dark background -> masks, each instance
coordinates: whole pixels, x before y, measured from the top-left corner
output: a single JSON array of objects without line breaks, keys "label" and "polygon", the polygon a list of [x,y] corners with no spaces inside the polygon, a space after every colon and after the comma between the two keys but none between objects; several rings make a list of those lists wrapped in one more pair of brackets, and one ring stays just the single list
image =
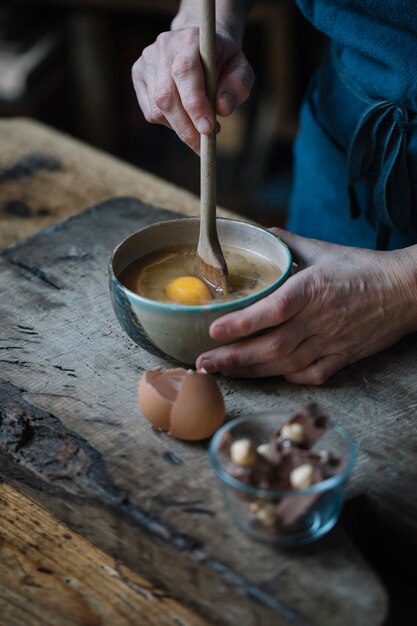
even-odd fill
[{"label": "dark background", "polygon": [[[25,116],[32,117],[199,194],[199,160],[170,130],[146,123],[137,104],[131,81],[131,66],[145,47],[152,43],[160,32],[168,29],[179,3],[175,0],[0,0],[0,117]],[[303,94],[326,41],[305,21],[291,0],[259,0],[248,24],[244,48],[257,76],[251,100],[222,123],[223,129],[218,139],[218,204],[257,220],[264,225],[284,224],[291,184],[292,144],[297,131],[298,113]],[[416,622],[416,603],[415,584],[407,573],[417,557],[417,547],[391,524],[388,516],[376,511],[366,502],[354,500],[344,508],[342,523],[383,580],[391,595],[391,611],[385,626],[405,626]]]},{"label": "dark background", "polygon": [[[0,116],[23,115],[33,117],[199,194],[199,160],[169,129],[146,123],[137,104],[131,81],[131,66],[145,47],[152,43],[160,32],[168,29],[179,3],[174,0],[0,0]],[[250,17],[245,40],[245,50],[258,78],[250,101],[228,119],[222,121],[223,130],[218,139],[218,202],[223,206],[249,216],[267,225],[284,224],[291,179],[291,148],[297,127],[297,114],[302,96],[323,44],[322,39],[303,18],[290,0],[260,0]]]}]

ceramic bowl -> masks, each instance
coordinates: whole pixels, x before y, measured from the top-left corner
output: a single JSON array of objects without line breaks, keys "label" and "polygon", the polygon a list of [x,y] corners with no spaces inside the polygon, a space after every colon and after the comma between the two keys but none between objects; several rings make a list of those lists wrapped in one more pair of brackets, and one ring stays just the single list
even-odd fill
[{"label": "ceramic bowl", "polygon": [[[231,434],[233,439],[249,438],[257,446],[268,441],[276,430],[289,416],[273,413],[247,415],[227,422],[213,437],[210,444],[209,454],[212,467],[219,481],[229,515],[238,528],[257,540],[284,546],[294,546],[309,543],[328,533],[334,526],[339,518],[344,498],[346,484],[354,466],[356,458],[356,445],[351,437],[343,428],[336,426],[329,428],[313,447],[312,451],[327,450],[340,460],[340,469],[332,476],[305,489],[281,491],[264,489],[239,481],[228,472],[230,457],[223,444]],[[290,507],[292,511],[292,520],[289,516]]]},{"label": "ceramic bowl", "polygon": [[248,223],[226,219],[218,219],[217,224],[220,244],[233,246],[259,254],[279,266],[282,271],[281,276],[267,287],[256,293],[237,300],[194,306],[154,301],[141,296],[127,289],[118,279],[122,271],[133,261],[141,256],[164,249],[174,244],[188,244],[197,245],[199,230],[199,218],[182,218],[152,224],[130,235],[114,249],[109,268],[110,290],[113,307],[119,323],[132,340],[150,353],[185,364],[193,364],[198,355],[220,344],[209,337],[209,327],[215,319],[229,312],[246,307],[269,294],[280,286],[289,275],[292,265],[292,256],[287,246],[276,236],[268,230]]}]

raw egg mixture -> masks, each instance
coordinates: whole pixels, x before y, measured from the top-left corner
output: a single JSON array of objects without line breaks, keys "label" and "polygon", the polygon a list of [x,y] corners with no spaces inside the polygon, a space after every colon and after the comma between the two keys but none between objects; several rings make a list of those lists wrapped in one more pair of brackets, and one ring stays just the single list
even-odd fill
[{"label": "raw egg mixture", "polygon": [[[190,306],[195,305],[208,304],[214,299],[205,283],[194,275],[194,269],[196,261],[196,250],[194,246],[182,245],[167,248],[160,252],[150,254],[136,260],[127,266],[118,277],[122,284],[130,290],[146,298],[162,302],[174,302]],[[278,279],[282,272],[279,267],[260,255],[231,246],[223,246],[223,250],[229,273],[228,279],[229,291],[224,300],[235,300],[259,291]]]}]

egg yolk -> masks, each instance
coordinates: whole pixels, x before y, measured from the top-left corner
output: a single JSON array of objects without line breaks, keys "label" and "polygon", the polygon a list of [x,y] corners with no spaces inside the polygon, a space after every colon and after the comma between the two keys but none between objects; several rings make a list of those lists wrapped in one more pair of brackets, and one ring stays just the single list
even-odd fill
[{"label": "egg yolk", "polygon": [[203,281],[198,278],[191,276],[183,276],[175,279],[168,283],[165,290],[168,298],[181,304],[190,305],[199,305],[208,300],[212,299],[211,293]]}]

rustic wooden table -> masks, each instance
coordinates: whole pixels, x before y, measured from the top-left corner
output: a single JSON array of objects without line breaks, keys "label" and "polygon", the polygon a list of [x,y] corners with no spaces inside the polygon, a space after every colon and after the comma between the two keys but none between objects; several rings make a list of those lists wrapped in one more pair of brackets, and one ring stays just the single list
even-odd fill
[{"label": "rustic wooden table", "polygon": [[[0,483],[0,622],[2,626],[67,626],[84,625],[123,626],[140,624],[144,626],[183,624],[187,626],[205,624],[203,620],[159,590],[130,569],[108,556],[78,534],[70,530],[50,514],[6,483]],[[65,218],[95,203],[116,195],[134,195],[151,204],[192,215],[198,213],[198,200],[191,194],[31,120],[0,120],[0,248],[8,246],[48,225]],[[226,211],[219,211],[226,216],[231,215]]]},{"label": "rustic wooden table", "polygon": [[[314,624],[321,626],[381,625],[387,612],[387,592],[340,525],[327,538],[308,548],[293,552],[271,550],[234,533],[212,483],[203,448],[153,438],[137,414],[132,414],[133,399],[112,393],[107,384],[112,371],[124,362],[126,382],[120,390],[132,388],[143,365],[154,361],[132,350],[111,317],[95,329],[87,316],[82,322],[89,337],[92,329],[102,343],[95,355],[86,344],[82,333],[66,315],[62,302],[76,271],[88,272],[104,287],[104,256],[113,240],[140,220],[163,214],[150,204],[191,215],[199,211],[196,197],[30,120],[0,121],[0,244],[4,246],[102,200],[116,196],[134,196],[145,202],[123,201],[97,208],[2,253],[1,320],[5,331],[15,328],[15,344],[2,340],[0,387],[0,474],[6,482],[0,486],[0,612],[2,626],[96,624],[114,625],[201,624],[209,622],[233,625]],[[388,352],[346,370],[321,389],[303,388],[273,381],[245,384],[223,380],[230,414],[246,409],[296,406],[309,398],[329,407],[357,440],[360,454],[348,494],[351,500],[360,493],[374,503],[411,537],[416,537],[417,495],[415,488],[415,370],[417,358],[416,338],[408,338]],[[207,506],[179,510],[171,488],[181,484],[197,491],[203,480]],[[71,263],[80,258],[93,261],[89,270],[72,267],[60,277],[51,254],[58,237],[64,248],[59,262]],[[138,441],[144,463],[166,472],[155,497],[153,481],[136,462]],[[95,241],[94,255],[83,254],[87,225],[98,231],[101,220],[106,224],[101,241]],[[78,357],[59,351],[59,342],[65,342],[67,322],[74,330]],[[92,389],[101,375],[98,389],[104,396],[100,415],[90,421]],[[168,444],[173,451],[168,460],[182,460],[182,464],[162,467],[154,454]],[[113,555],[113,559],[51,515],[51,511]],[[38,339],[25,321],[35,311]],[[46,303],[56,311],[53,319],[40,315]],[[144,573],[161,584],[156,588],[139,575]],[[107,331],[110,323],[117,335],[117,345]],[[15,356],[22,349],[32,366]],[[205,615],[204,619],[191,612],[189,605]],[[20,289],[13,301],[13,280]],[[97,317],[108,303],[100,300]],[[38,504],[14,490],[16,486]],[[95,474],[83,475],[90,465]],[[359,509],[358,517],[366,515],[366,509]],[[32,260],[41,258],[41,269]]]}]

